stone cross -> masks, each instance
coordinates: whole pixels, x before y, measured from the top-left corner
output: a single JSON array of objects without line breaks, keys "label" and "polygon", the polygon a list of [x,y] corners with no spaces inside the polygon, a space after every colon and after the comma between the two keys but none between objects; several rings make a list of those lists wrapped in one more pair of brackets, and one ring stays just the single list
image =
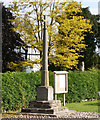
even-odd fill
[{"label": "stone cross", "polygon": [[47,32],[46,25],[46,19],[44,15],[44,22],[43,37],[43,56],[42,63],[43,61],[42,65],[43,64],[42,68],[41,77],[41,87],[40,85],[37,89],[37,101],[46,101],[53,100],[53,90],[52,86],[49,86],[49,79],[48,64],[48,43],[46,37],[47,36],[46,33]]},{"label": "stone cross", "polygon": [[43,61],[42,65],[43,63],[42,70],[42,75],[41,82],[41,86],[49,86],[49,81],[48,68],[48,45],[47,38],[46,39],[47,35],[46,20],[45,22],[46,18],[44,15],[44,23],[43,36],[43,58],[42,63]]}]

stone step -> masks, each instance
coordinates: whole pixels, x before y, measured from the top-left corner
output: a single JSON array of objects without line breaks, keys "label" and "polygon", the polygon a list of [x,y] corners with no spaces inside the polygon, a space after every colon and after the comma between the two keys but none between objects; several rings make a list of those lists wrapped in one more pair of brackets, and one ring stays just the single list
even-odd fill
[{"label": "stone step", "polygon": [[49,101],[30,101],[29,104],[29,108],[48,108],[61,107],[61,101],[59,100],[53,100]]},{"label": "stone step", "polygon": [[32,113],[39,113],[50,114],[54,114],[54,110],[50,108],[50,109],[37,108],[23,108],[21,112]]},{"label": "stone step", "polygon": [[21,112],[32,113],[40,113],[49,114],[53,114],[57,113],[61,111],[62,112],[68,112],[68,109],[65,107],[55,107],[53,108],[23,108]]},{"label": "stone step", "polygon": [[[77,111],[69,110],[68,112],[64,111],[56,112],[55,114],[51,114],[37,113],[31,113],[27,112],[29,113],[25,112],[21,112],[11,113],[6,113],[11,116],[13,115],[17,116],[18,114],[19,116],[22,115],[23,117],[27,116],[31,117],[29,116],[33,117],[31,116],[39,116],[48,118],[49,117],[65,117],[66,115],[70,115],[75,113]],[[53,120],[53,118],[51,119]]]}]

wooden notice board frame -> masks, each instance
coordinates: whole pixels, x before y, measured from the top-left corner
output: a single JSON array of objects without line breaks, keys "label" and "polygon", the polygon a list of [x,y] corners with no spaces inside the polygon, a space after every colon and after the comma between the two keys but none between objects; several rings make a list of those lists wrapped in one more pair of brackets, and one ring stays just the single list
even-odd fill
[{"label": "wooden notice board frame", "polygon": [[65,107],[65,93],[69,92],[68,91],[68,72],[66,71],[54,71],[54,88],[55,100],[57,100],[57,94],[62,93],[63,93],[63,104]]},{"label": "wooden notice board frame", "polygon": [[61,93],[67,93],[68,91],[68,72],[66,71],[54,71],[54,89],[56,94]]}]

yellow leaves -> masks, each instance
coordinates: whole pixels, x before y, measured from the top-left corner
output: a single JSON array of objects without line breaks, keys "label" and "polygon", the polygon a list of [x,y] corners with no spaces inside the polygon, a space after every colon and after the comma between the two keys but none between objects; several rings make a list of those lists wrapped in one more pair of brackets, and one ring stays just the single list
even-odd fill
[{"label": "yellow leaves", "polygon": [[84,36],[85,36],[84,32],[88,32],[91,31],[92,25],[90,25],[90,21],[85,19],[83,16],[78,16],[77,13],[80,12],[81,12],[81,5],[76,2],[71,2],[73,3],[69,3],[65,10],[63,14],[59,15],[58,19],[57,17],[57,22],[59,23],[58,30],[59,28],[59,32],[57,34],[54,45],[55,45],[55,51],[56,55],[55,56],[54,64],[58,66],[59,65],[63,67],[72,68],[72,66],[74,66],[76,67],[78,63],[78,58],[83,56],[79,54],[84,48],[85,50],[86,45],[84,43]]},{"label": "yellow leaves", "polygon": [[81,4],[80,4],[77,2],[72,1],[74,2],[69,2],[67,6],[65,7],[65,11],[67,14],[68,15],[71,17],[74,15],[75,15],[79,12],[83,12],[81,10]]},{"label": "yellow leaves", "polygon": [[12,70],[16,71],[20,71],[24,70],[27,66],[33,66],[35,64],[39,63],[39,61],[41,61],[36,59],[36,61],[31,61],[33,60],[25,61],[27,60],[23,61],[15,62],[17,61],[13,62],[10,62],[8,66],[7,67]]},{"label": "yellow leaves", "polygon": [[[69,1],[69,2],[66,0],[62,2],[56,2],[55,0],[55,3],[50,0],[45,2],[44,1],[36,0],[32,2],[27,0],[25,1],[27,2],[19,3],[13,3],[12,7],[9,7],[13,10],[11,11],[15,11],[16,17],[14,21],[16,28],[14,28],[15,32],[17,29],[21,35],[21,36],[25,42],[25,43],[29,44],[33,46],[40,51],[42,51],[43,29],[43,21],[41,21],[45,13],[48,21],[47,24],[48,37],[48,41],[50,53],[49,60],[55,64],[55,65],[60,66],[71,68],[73,67],[71,66],[76,66],[78,62],[78,58],[82,55],[80,55],[78,53],[87,46],[84,43],[84,32],[90,32],[92,27],[92,25],[90,25],[90,21],[83,18],[85,17],[81,16],[78,16],[78,13],[82,12],[81,9],[81,4],[77,2]],[[24,61],[24,62],[18,64],[26,66],[28,65],[32,66],[33,62],[28,63]],[[34,60],[34,62],[38,63],[42,60],[38,59],[40,60]],[[13,64],[11,65],[17,67],[17,64]],[[27,7],[27,10],[25,14],[24,13],[26,9]],[[22,7],[23,9],[23,14],[22,11]],[[32,8],[32,10],[29,9]],[[32,17],[31,15],[32,13]]]}]

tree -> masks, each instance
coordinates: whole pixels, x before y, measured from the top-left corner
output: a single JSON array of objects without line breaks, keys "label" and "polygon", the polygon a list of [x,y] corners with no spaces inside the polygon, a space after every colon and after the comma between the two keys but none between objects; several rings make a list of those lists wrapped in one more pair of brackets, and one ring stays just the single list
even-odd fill
[{"label": "tree", "polygon": [[3,6],[2,9],[2,58],[3,60],[2,71],[5,72],[9,70],[11,70],[6,66],[8,66],[10,62],[14,62],[16,61],[18,62],[23,60],[23,57],[22,57],[20,52],[17,52],[17,48],[19,48],[24,45],[23,44],[24,42],[20,39],[20,35],[14,31],[13,32],[12,27],[14,27],[10,21],[7,19],[11,19],[14,20],[14,17],[13,17],[11,12],[6,8]]},{"label": "tree", "polygon": [[[15,24],[16,28],[14,28],[14,30],[19,32],[22,38],[26,44],[30,44],[32,48],[36,48],[40,53],[40,61],[39,61],[41,64],[42,57],[42,53],[43,25],[43,19],[44,13],[47,17],[47,21],[48,20],[47,24],[48,38],[48,45],[49,45],[48,49],[49,63],[53,63],[54,65],[59,66],[65,67],[72,68],[72,66],[76,66],[78,62],[78,57],[82,56],[77,53],[84,48],[85,48],[84,39],[84,35],[83,33],[91,30],[91,25],[89,24],[89,20],[84,19],[84,17],[80,16],[76,16],[74,15],[78,12],[81,12],[81,5],[76,2],[69,2],[68,4],[67,0],[65,1],[67,2],[55,2],[55,0],[53,1],[44,2],[42,1],[36,0],[33,2],[28,1],[24,2],[12,2],[14,3],[10,5],[10,9],[14,14],[15,18],[13,22]],[[61,31],[64,34],[60,34]],[[59,31],[57,30],[60,30],[60,32]],[[26,13],[25,11],[26,9]],[[70,20],[69,18],[70,16]]]},{"label": "tree", "polygon": [[71,2],[65,7],[65,11],[60,15],[56,18],[56,20],[59,24],[58,28],[59,30],[59,31],[56,38],[55,43],[56,48],[55,49],[55,54],[54,59],[55,63],[53,63],[58,65],[56,66],[59,66],[71,69],[74,67],[76,67],[78,63],[78,58],[83,56],[81,55],[83,54],[78,54],[83,51],[86,47],[84,39],[85,35],[84,32],[87,33],[87,32],[89,33],[91,29],[92,25],[90,25],[90,21],[86,19],[82,16],[78,16],[78,14],[82,12],[81,8],[81,4],[79,4],[76,2]]},{"label": "tree", "polygon": [[94,54],[95,56],[95,51],[97,43],[97,39],[96,38],[98,31],[98,27],[97,20],[96,16],[91,14],[88,7],[86,8],[82,8],[82,12],[79,14],[77,14],[85,17],[83,18],[90,20],[90,22],[92,25],[92,31],[94,32],[90,33],[90,32],[85,33],[86,35],[84,39],[86,46],[87,44],[86,49],[85,48],[83,53],[81,53],[84,57],[79,59],[80,62],[84,61],[85,63],[85,69],[87,69],[93,66],[93,62],[94,64],[93,60],[90,59],[93,58]]}]

